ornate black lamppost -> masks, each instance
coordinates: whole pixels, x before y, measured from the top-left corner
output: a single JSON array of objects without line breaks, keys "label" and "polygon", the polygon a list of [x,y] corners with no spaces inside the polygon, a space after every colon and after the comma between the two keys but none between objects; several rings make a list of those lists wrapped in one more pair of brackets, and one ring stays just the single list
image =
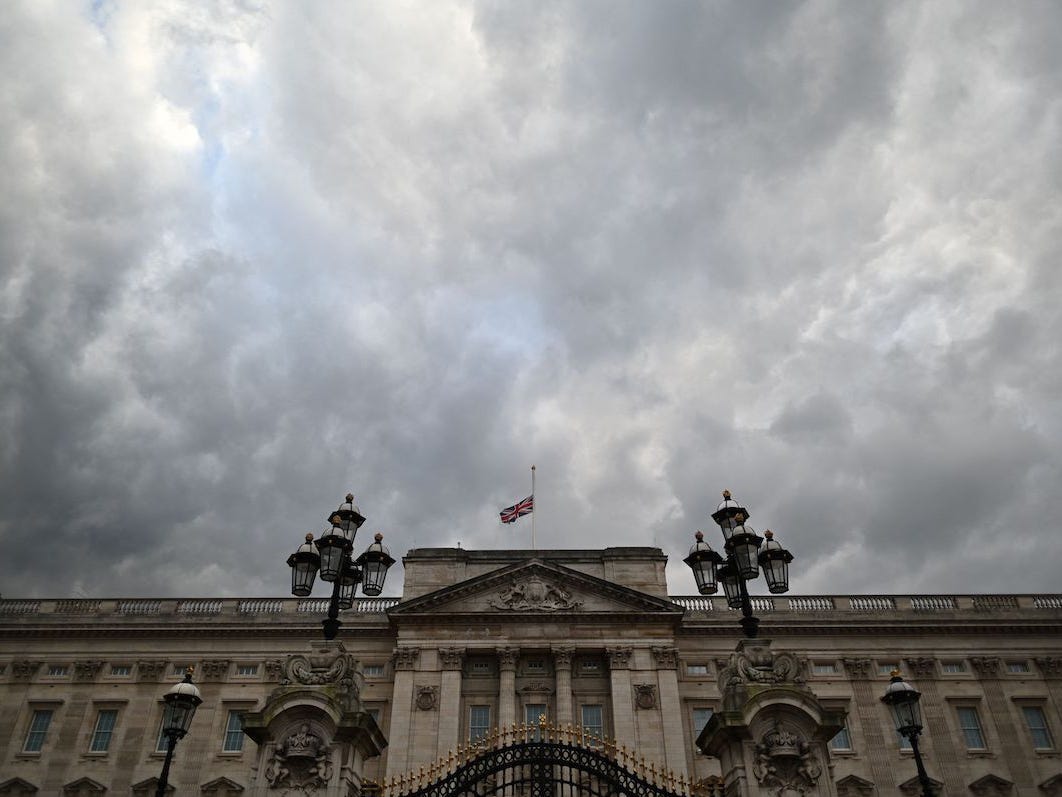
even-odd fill
[{"label": "ornate black lamppost", "polygon": [[881,701],[890,707],[898,733],[909,740],[915,760],[923,797],[934,797],[932,784],[924,766],[918,744],[918,738],[923,728],[921,721],[919,702],[921,694],[902,678],[898,670],[893,670],[891,680]]},{"label": "ornate black lamppost", "polygon": [[292,594],[299,597],[309,596],[318,571],[322,580],[334,584],[327,617],[322,622],[325,640],[335,639],[342,622],[337,618],[339,610],[352,608],[357,584],[361,584],[363,594],[374,597],[381,593],[388,569],[395,561],[382,544],[383,535],[377,533],[373,544],[355,560],[351,558],[354,537],[365,520],[354,503],[354,496],[348,493],[343,504],[328,517],[330,527],[315,542],[311,532],[306,535],[305,542],[286,561],[292,569]]},{"label": "ornate black lamppost", "polygon": [[788,565],[793,559],[792,554],[775,541],[770,530],[765,531],[762,538],[744,524],[749,515],[748,511],[733,500],[729,491],[723,490],[723,500],[712,515],[712,519],[719,525],[725,540],[726,560],[703,541],[703,532],[697,531],[695,535],[696,540],[684,562],[692,569],[700,594],[715,594],[718,589],[718,581],[722,582],[729,607],[742,609],[741,625],[747,638],[757,637],[759,621],[754,615],[745,581],[757,578],[761,566],[771,594],[788,592]]},{"label": "ornate black lamppost", "polygon": [[185,736],[189,728],[196,710],[202,702],[199,690],[192,682],[193,667],[188,667],[184,680],[171,687],[163,697],[165,704],[162,731],[167,740],[167,749],[162,771],[157,786],[156,797],[164,797],[168,784],[168,776],[177,741]]}]

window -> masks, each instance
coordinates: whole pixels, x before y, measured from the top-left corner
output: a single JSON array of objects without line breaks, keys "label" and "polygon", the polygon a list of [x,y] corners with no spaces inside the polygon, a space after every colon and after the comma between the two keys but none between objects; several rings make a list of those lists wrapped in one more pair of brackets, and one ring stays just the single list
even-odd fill
[{"label": "window", "polygon": [[956,708],[960,728],[963,734],[967,749],[985,749],[985,743],[977,709],[971,706],[964,707],[960,706]]},{"label": "window", "polygon": [[23,748],[24,752],[36,753],[41,751],[53,714],[52,710],[48,709],[34,710]]},{"label": "window", "polygon": [[484,675],[492,673],[492,664],[489,660],[483,659],[474,659],[470,661],[470,670],[471,674]]},{"label": "window", "polygon": [[132,671],[131,665],[111,665],[110,675],[113,677],[127,677],[131,675]]},{"label": "window", "polygon": [[954,661],[952,662],[946,662],[942,663],[942,673],[949,674],[962,673],[966,671],[965,664],[960,661]]},{"label": "window", "polygon": [[1033,740],[1034,748],[1039,749],[1052,749],[1054,745],[1043,709],[1037,706],[1024,706],[1022,710],[1024,718]]},{"label": "window", "polygon": [[709,672],[707,664],[697,663],[699,664],[688,663],[686,666],[687,675],[708,675]]},{"label": "window", "polygon": [[183,676],[185,675],[189,665],[185,664],[175,664],[172,670],[172,674],[178,676]]},{"label": "window", "polygon": [[545,668],[545,664],[544,659],[529,659],[526,663],[526,670],[529,672],[538,672],[536,673],[544,672]]},{"label": "window", "polygon": [[380,677],[384,675],[384,666],[381,664],[371,664],[369,665],[364,665],[363,670],[363,674],[367,677]]},{"label": "window", "polygon": [[603,707],[599,704],[585,704],[581,706],[581,725],[583,730],[587,733],[602,739],[604,732],[603,713]]},{"label": "window", "polygon": [[834,662],[817,662],[813,664],[813,674],[820,675],[827,675],[836,673],[836,666]]},{"label": "window", "polygon": [[589,674],[595,674],[601,671],[600,661],[596,659],[583,659],[580,663],[580,671]]},{"label": "window", "polygon": [[1016,673],[1018,674],[1031,672],[1027,661],[1008,661],[1006,665],[1008,673]]},{"label": "window", "polygon": [[90,745],[90,752],[107,752],[109,747],[116,723],[118,713],[116,709],[103,709],[98,712],[94,729]]},{"label": "window", "polygon": [[65,665],[49,665],[47,673],[48,677],[65,677],[68,673],[68,667]]},{"label": "window", "polygon": [[168,739],[163,730],[163,725],[165,718],[165,712],[160,719],[156,743],[155,752],[165,753],[168,748]]},{"label": "window", "polygon": [[258,674],[259,666],[258,664],[238,664],[236,670],[236,676],[255,676]]},{"label": "window", "polygon": [[696,707],[692,709],[693,728],[694,740],[700,734],[704,727],[710,720],[714,713],[713,709],[702,707]]},{"label": "window", "polygon": [[490,707],[487,705],[471,705],[469,711],[469,742],[475,742],[485,737],[489,731],[490,727]]},{"label": "window", "polygon": [[897,731],[899,742],[899,746],[901,750],[912,750],[912,746],[908,737],[902,735]]},{"label": "window", "polygon": [[852,750],[851,740],[849,730],[846,723],[841,729],[829,742],[830,749],[834,751],[848,751]]},{"label": "window", "polygon": [[227,724],[223,744],[223,752],[241,752],[243,748],[243,712],[235,710],[230,710],[228,714]]},{"label": "window", "polygon": [[[540,721],[540,717],[547,715],[547,706],[544,704],[525,704],[525,722],[529,725],[537,727]],[[536,730],[534,734],[534,739],[538,741],[538,731]]]},{"label": "window", "polygon": [[380,724],[380,708],[370,708],[365,711],[373,720],[379,727]]},{"label": "window", "polygon": [[900,669],[898,662],[878,662],[878,669],[879,675],[883,675],[890,676],[893,671]]}]

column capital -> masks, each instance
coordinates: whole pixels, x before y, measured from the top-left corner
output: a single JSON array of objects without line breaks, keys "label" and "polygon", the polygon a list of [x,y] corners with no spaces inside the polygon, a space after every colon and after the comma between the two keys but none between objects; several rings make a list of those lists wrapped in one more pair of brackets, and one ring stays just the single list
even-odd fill
[{"label": "column capital", "polygon": [[394,656],[394,666],[395,670],[413,670],[419,656],[420,650],[418,647],[410,647],[399,647],[395,649]]},{"label": "column capital", "polygon": [[1062,657],[1055,657],[1048,656],[1035,658],[1035,661],[1041,672],[1045,678],[1058,678],[1062,677]]},{"label": "column capital", "polygon": [[998,677],[1000,670],[1001,662],[998,657],[971,657],[969,660],[979,678],[994,678]]},{"label": "column capital", "polygon": [[438,654],[443,670],[448,671],[461,670],[465,653],[465,649],[457,647],[444,647],[438,649]]},{"label": "column capital", "polygon": [[621,669],[628,669],[630,660],[633,650],[630,646],[624,646],[622,647],[606,648],[606,655],[608,656],[610,669],[614,670]]},{"label": "column capital", "polygon": [[570,669],[572,664],[572,659],[575,652],[575,648],[570,646],[552,647],[551,652],[553,656],[554,665],[556,670]]},{"label": "column capital", "polygon": [[79,660],[74,662],[74,681],[94,681],[103,666],[103,661],[99,660]]},{"label": "column capital", "polygon": [[519,655],[519,649],[512,647],[500,647],[495,649],[499,662],[499,667],[501,671],[515,671]]},{"label": "column capital", "polygon": [[845,658],[842,660],[845,670],[850,678],[860,678],[864,679],[870,676],[871,668],[871,660],[868,658]]},{"label": "column capital", "polygon": [[917,657],[903,659],[915,678],[922,680],[935,678],[937,674],[936,659],[931,657]]},{"label": "column capital", "polygon": [[667,646],[653,646],[651,650],[655,664],[658,669],[664,669],[673,670],[678,668],[678,651],[675,647]]},{"label": "column capital", "polygon": [[16,680],[28,681],[34,677],[42,665],[43,661],[20,660],[12,661],[12,677]]}]

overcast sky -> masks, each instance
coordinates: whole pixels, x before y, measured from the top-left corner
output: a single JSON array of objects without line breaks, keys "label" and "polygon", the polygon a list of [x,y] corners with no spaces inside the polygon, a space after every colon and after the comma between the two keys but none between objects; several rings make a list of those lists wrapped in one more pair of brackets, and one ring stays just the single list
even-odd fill
[{"label": "overcast sky", "polygon": [[[709,515],[726,487],[791,551],[794,594],[1062,591],[1062,270],[1062,8],[1056,2],[810,3],[572,2],[90,2],[27,0],[5,4],[0,26],[0,585],[3,596],[287,595],[287,556],[352,489],[368,521],[359,550],[378,529],[398,557],[412,547],[529,548],[530,518],[503,527],[497,511],[530,493],[530,464],[537,465],[538,547],[661,546],[673,595],[695,592],[683,559],[697,528],[719,540]],[[401,567],[394,567],[387,594],[401,590]]]}]

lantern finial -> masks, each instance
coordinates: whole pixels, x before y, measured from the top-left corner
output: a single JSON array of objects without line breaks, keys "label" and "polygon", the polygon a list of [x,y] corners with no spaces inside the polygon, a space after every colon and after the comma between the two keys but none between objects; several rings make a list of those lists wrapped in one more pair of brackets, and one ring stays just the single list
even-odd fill
[{"label": "lantern finial", "polygon": [[353,503],[354,499],[354,497],[352,493],[348,492],[345,497],[346,502]]},{"label": "lantern finial", "polygon": [[696,541],[700,542],[703,541],[703,532],[699,530],[698,529],[695,533],[695,537]]},{"label": "lantern finial", "polygon": [[772,540],[774,535],[773,536],[773,532],[769,529],[768,529],[764,531],[764,537],[768,540]]},{"label": "lantern finial", "polygon": [[724,489],[722,493],[722,495],[725,500],[729,500],[731,498],[731,494],[729,490],[728,489]]},{"label": "lantern finial", "polygon": [[308,542],[312,542],[314,538],[314,536],[312,532],[307,532],[305,536],[305,541]]},{"label": "lantern finial", "polygon": [[378,543],[382,542],[383,538],[383,537],[382,533],[378,532],[374,535],[374,540]]}]

